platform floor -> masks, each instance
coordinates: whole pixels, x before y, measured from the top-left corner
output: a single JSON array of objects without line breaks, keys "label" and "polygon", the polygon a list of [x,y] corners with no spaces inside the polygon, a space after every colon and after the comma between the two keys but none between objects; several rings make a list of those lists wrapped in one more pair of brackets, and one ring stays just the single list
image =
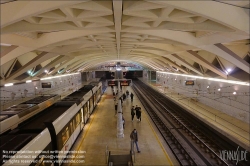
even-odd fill
[{"label": "platform floor", "polygon": [[[222,133],[235,142],[239,145],[245,148],[249,151],[250,149],[250,128],[249,124],[233,117],[213,108],[199,102],[193,101],[188,98],[185,99],[185,96],[180,95],[168,89],[164,89],[161,85],[156,84],[155,81],[153,82],[143,80],[146,82],[151,86],[160,92],[164,94],[172,99],[176,102],[189,110],[192,114],[201,119],[206,123],[218,131]],[[178,100],[178,99],[182,99],[183,100]]]},{"label": "platform floor", "polygon": [[[106,160],[105,151],[107,146],[111,153],[121,155],[129,154],[130,148],[130,134],[135,127],[138,132],[138,142],[141,153],[135,153],[135,161],[134,165],[137,166],[147,165],[148,166],[159,166],[178,165],[178,163],[168,147],[156,129],[136,95],[134,96],[134,100],[135,101],[131,102],[130,98],[125,100],[123,103],[123,115],[125,119],[125,123],[124,138],[117,138],[117,118],[115,115],[114,102],[111,89],[112,88],[108,87],[97,106],[93,114],[91,115],[89,123],[86,125],[83,131],[78,138],[72,150],[79,151],[86,151],[85,156],[85,163],[80,165],[92,166],[103,165],[107,165]],[[142,109],[142,121],[140,122],[135,119],[132,123],[130,111],[132,105],[139,105]],[[64,163],[63,166],[75,165],[79,165],[79,164],[70,163],[68,164]],[[130,93],[132,91],[131,87],[127,87]],[[123,91],[127,90],[123,88]]]}]

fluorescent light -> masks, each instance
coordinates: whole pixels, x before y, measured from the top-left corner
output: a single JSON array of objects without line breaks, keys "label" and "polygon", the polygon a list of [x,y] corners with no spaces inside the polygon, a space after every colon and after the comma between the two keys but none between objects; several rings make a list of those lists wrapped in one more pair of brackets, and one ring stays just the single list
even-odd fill
[{"label": "fluorescent light", "polygon": [[233,95],[236,95],[236,92],[233,92]]},{"label": "fluorescent light", "polygon": [[35,89],[38,89],[38,87],[35,87]]},{"label": "fluorescent light", "polygon": [[227,68],[227,72],[231,72],[233,70],[229,68],[228,70]]},{"label": "fluorescent light", "polygon": [[10,44],[0,43],[1,46],[13,46]]},{"label": "fluorescent light", "polygon": [[219,91],[221,91],[220,87],[218,90]]},{"label": "fluorescent light", "polygon": [[13,86],[13,83],[8,83],[3,86]]},{"label": "fluorescent light", "polygon": [[78,74],[80,73],[70,73],[72,74],[68,74],[55,76],[43,78],[40,80],[46,80],[56,78],[68,76]]},{"label": "fluorescent light", "polygon": [[48,73],[48,70],[43,71],[46,73]]},{"label": "fluorescent light", "polygon": [[27,80],[26,83],[28,83],[32,82],[32,80]]},{"label": "fluorescent light", "polygon": [[178,75],[192,78],[203,79],[214,81],[222,82],[227,83],[234,84],[243,85],[250,86],[250,83],[246,82],[237,81],[231,80],[222,79],[210,78],[206,77],[198,76],[183,74],[172,73],[166,72],[162,72],[158,71],[156,72],[163,73],[174,75]]},{"label": "fluorescent light", "polygon": [[209,88],[209,86],[206,87]]}]

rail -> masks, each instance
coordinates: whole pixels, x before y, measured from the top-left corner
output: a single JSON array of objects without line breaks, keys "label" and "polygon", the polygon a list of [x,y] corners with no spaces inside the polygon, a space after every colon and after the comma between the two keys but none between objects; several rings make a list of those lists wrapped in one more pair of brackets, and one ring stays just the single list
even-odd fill
[{"label": "rail", "polygon": [[[179,126],[187,132],[188,132],[188,135],[192,135],[192,138],[197,140],[199,143],[203,144],[203,148],[207,149],[206,150],[206,152],[210,152],[215,158],[215,156],[217,157],[216,161],[222,164],[228,165],[225,161],[221,159],[219,155],[217,155],[215,151],[212,149],[202,140],[183,123],[179,120],[180,119],[171,112],[173,111],[171,111],[163,105],[159,101],[154,98],[154,99],[157,104],[154,105],[162,106],[160,107],[164,109],[163,110],[167,111],[167,114],[170,115],[171,118],[178,123]],[[164,126],[165,129],[167,127],[161,119],[160,117],[164,117],[166,116],[161,113],[160,114],[162,115],[157,115],[157,113],[154,114],[155,118],[152,117],[152,118],[154,122],[156,118],[157,119],[157,123]],[[172,133],[172,136],[170,137],[174,138],[175,142],[178,142],[178,140]],[[148,96],[149,95],[145,95],[143,92],[144,96]],[[168,131],[168,133],[171,133],[171,131]],[[179,142],[180,146],[182,146],[181,143],[180,144]],[[182,162],[178,159],[180,163]],[[184,149],[182,148],[182,150],[186,150]],[[153,88],[152,89],[153,91]]]},{"label": "rail", "polygon": [[[238,136],[243,139],[247,142],[249,142],[249,139],[248,139],[244,137],[240,134],[236,132],[230,128],[219,121],[216,119],[220,119],[226,122],[240,130],[248,133],[250,132],[237,126],[231,122],[215,114],[207,109],[206,109],[201,106],[197,104],[199,103],[193,102],[191,103],[211,114],[215,117],[213,118],[212,118],[203,113],[194,107],[190,106],[189,100],[188,100],[188,104],[186,104],[183,100],[185,99],[190,99],[190,97],[186,97],[181,99],[174,98],[173,93],[174,92],[166,93],[162,92],[162,91],[155,87],[151,85],[150,86],[160,92],[165,94],[166,96],[171,98],[176,101],[179,102],[188,107],[191,108],[197,112],[198,112],[204,116],[218,123],[222,126],[226,128]],[[176,94],[177,96],[177,93]]]}]

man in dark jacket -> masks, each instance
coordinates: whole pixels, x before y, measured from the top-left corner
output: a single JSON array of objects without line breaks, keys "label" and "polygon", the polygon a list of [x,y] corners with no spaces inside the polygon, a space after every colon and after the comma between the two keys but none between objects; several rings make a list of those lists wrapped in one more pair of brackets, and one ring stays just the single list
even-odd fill
[{"label": "man in dark jacket", "polygon": [[132,91],[130,95],[131,99],[131,102],[133,102],[134,93],[133,95]]},{"label": "man in dark jacket", "polygon": [[133,147],[135,142],[136,146],[138,153],[140,153],[140,151],[138,145],[138,137],[137,130],[135,129],[131,132],[130,137],[132,142],[133,140]]},{"label": "man in dark jacket", "polygon": [[139,122],[139,108],[141,108],[136,105],[135,109],[136,113],[136,117]]},{"label": "man in dark jacket", "polygon": [[135,113],[135,110],[133,105],[131,109],[131,113],[132,121],[133,121]]}]

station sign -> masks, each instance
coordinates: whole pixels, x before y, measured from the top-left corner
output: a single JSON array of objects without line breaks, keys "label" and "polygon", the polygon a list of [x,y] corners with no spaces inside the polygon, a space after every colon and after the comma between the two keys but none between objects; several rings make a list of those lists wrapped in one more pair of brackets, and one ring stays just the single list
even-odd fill
[{"label": "station sign", "polygon": [[108,81],[108,86],[118,86],[118,81]]},{"label": "station sign", "polygon": [[195,84],[194,80],[186,80],[185,83],[185,85],[189,86],[190,85],[194,85]]},{"label": "station sign", "polygon": [[52,83],[50,82],[42,82],[41,85],[42,88],[52,88]]},{"label": "station sign", "polygon": [[120,85],[123,86],[129,86],[131,82],[131,80],[122,80],[121,82],[120,80]]}]

